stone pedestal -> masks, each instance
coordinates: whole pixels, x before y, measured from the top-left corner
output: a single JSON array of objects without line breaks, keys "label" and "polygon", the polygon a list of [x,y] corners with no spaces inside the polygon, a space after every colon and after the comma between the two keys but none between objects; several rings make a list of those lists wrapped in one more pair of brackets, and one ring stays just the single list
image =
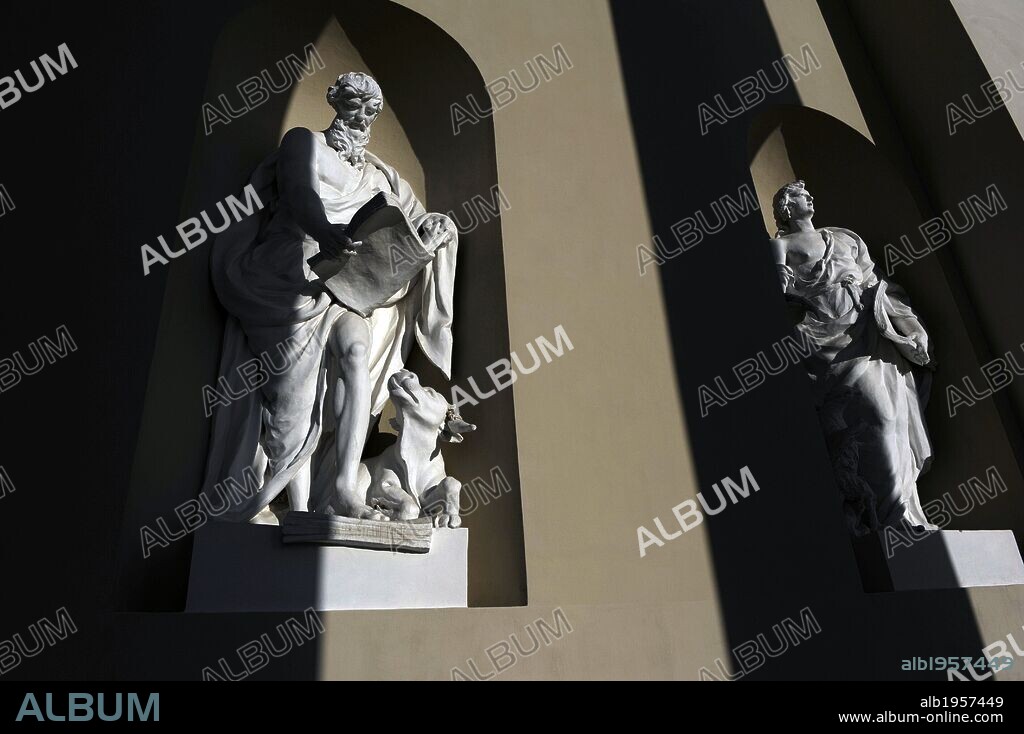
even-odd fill
[{"label": "stone pedestal", "polygon": [[434,528],[429,553],[407,553],[359,548],[283,543],[279,526],[210,522],[195,532],[186,612],[302,611],[310,607],[318,611],[337,610],[467,607],[468,529]]},{"label": "stone pedestal", "polygon": [[911,535],[900,529],[899,534],[882,532],[854,539],[854,547],[865,591],[896,591],[1024,584],[1024,565],[1012,530],[953,531],[942,530]]}]

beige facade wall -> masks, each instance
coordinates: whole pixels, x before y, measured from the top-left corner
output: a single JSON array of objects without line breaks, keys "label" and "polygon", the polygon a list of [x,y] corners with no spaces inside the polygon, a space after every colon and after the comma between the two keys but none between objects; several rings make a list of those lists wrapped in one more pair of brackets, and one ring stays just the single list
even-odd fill
[{"label": "beige facade wall", "polygon": [[[1014,0],[950,0],[961,20],[991,78],[1004,78],[1011,96],[1006,100],[1006,107],[1019,131],[1024,135],[1024,95],[1014,89],[1007,75],[1008,70],[1018,86],[1024,86],[1024,5]],[[980,103],[983,98],[976,90],[970,90],[972,97]],[[958,103],[962,100],[949,100]]]},{"label": "beige facade wall", "polygon": [[[433,2],[407,4],[445,29],[467,50],[487,82],[509,73],[539,53],[552,59],[552,47],[561,43],[574,67],[494,114],[499,182],[512,206],[502,217],[511,345],[514,350],[562,325],[575,349],[516,383],[516,418],[523,499],[529,604],[528,608],[328,615],[329,629],[322,649],[324,677],[449,677],[449,668],[472,658],[487,671],[486,648],[516,632],[528,648],[525,626],[561,607],[574,630],[571,635],[509,670],[503,677],[694,677],[698,666],[724,653],[710,560],[700,528],[641,560],[637,549],[636,528],[696,493],[657,280],[638,278],[632,246],[651,237],[609,13],[602,4],[579,0],[559,3]],[[367,627],[382,623],[400,633],[391,653],[354,642]],[[426,635],[433,649],[413,662],[399,652]]]}]

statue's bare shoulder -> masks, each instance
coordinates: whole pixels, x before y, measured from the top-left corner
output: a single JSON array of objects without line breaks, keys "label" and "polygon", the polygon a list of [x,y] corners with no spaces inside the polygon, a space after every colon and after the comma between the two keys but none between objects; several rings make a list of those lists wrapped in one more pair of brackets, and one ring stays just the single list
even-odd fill
[{"label": "statue's bare shoulder", "polygon": [[315,134],[306,128],[292,128],[284,135],[278,150],[277,168],[278,182],[283,196],[287,198],[287,192],[295,187],[309,188],[314,186],[317,156]]},{"label": "statue's bare shoulder", "polygon": [[282,139],[281,147],[299,144],[310,144],[316,142],[318,134],[308,128],[302,127],[295,127],[288,130]]},{"label": "statue's bare shoulder", "polygon": [[773,261],[777,264],[786,264],[787,248],[787,243],[784,236],[770,239],[770,245]]},{"label": "statue's bare shoulder", "polygon": [[279,154],[282,158],[299,160],[308,162],[315,157],[318,149],[322,143],[322,135],[303,127],[297,127],[289,129],[282,139],[279,149]]}]

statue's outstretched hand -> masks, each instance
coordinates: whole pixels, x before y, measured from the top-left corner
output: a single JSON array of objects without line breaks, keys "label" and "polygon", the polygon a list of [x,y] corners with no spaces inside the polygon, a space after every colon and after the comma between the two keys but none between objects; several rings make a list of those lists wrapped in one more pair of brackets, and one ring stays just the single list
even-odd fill
[{"label": "statue's outstretched hand", "polygon": [[420,229],[424,244],[427,248],[431,252],[452,242],[457,232],[455,225],[448,216],[441,214],[431,214],[420,227]]},{"label": "statue's outstretched hand", "polygon": [[929,366],[931,359],[929,355],[929,346],[928,337],[926,333],[922,331],[916,331],[906,336],[910,340],[910,344],[904,345],[902,344],[898,345],[899,349],[904,356],[910,361],[921,366]]}]

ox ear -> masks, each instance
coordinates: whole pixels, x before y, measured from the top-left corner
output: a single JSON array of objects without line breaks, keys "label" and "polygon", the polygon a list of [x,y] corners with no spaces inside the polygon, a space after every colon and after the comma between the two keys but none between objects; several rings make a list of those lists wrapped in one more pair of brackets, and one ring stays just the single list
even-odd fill
[{"label": "ox ear", "polygon": [[459,443],[463,441],[463,434],[476,430],[476,426],[465,421],[460,416],[456,415],[446,419],[445,423],[441,431],[441,436],[442,440],[452,443]]}]

